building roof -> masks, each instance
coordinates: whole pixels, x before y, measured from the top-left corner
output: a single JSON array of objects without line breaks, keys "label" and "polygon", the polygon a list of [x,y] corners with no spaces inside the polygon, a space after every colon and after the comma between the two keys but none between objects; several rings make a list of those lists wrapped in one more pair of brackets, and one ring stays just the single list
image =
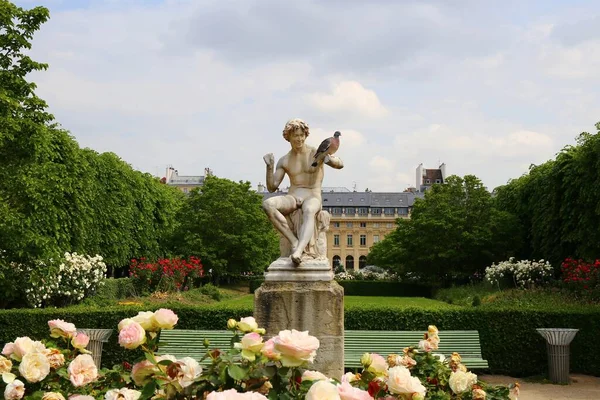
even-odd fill
[{"label": "building roof", "polygon": [[[322,192],[322,205],[328,207],[412,207],[414,203],[415,198],[422,198],[424,193],[398,192]],[[268,198],[286,194],[285,192],[277,192],[273,193],[265,193],[264,197]]]},{"label": "building roof", "polygon": [[436,179],[437,180],[443,181],[443,178],[441,169],[424,169],[423,178],[426,179],[430,179],[433,183]]},{"label": "building roof", "polygon": [[202,185],[204,182],[205,177],[203,176],[180,176],[176,175],[171,177],[171,178],[167,183],[167,184],[174,185]]}]

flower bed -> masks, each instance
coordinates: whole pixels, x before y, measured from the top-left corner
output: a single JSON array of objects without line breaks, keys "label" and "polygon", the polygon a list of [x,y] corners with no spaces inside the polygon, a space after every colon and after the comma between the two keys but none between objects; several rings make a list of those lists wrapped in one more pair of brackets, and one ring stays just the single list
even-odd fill
[{"label": "flower bed", "polygon": [[131,350],[142,349],[143,355],[128,371],[120,367],[98,370],[86,348],[90,338],[77,331],[74,324],[60,320],[48,321],[51,337],[58,340],[34,341],[28,337],[20,337],[4,346],[0,360],[5,400],[35,399],[48,400],[84,400],[102,398],[107,400],[184,399],[271,399],[344,400],[403,399],[407,400],[436,399],[509,399],[509,387],[491,386],[477,380],[476,375],[467,371],[456,352],[447,360],[434,353],[439,344],[438,329],[430,325],[423,340],[416,346],[399,349],[402,355],[392,354],[385,358],[381,355],[365,353],[361,358],[362,370],[360,374],[348,373],[338,380],[307,369],[314,360],[320,345],[319,340],[306,331],[284,330],[264,343],[262,336],[265,332],[252,317],[228,320],[227,328],[233,332],[230,349],[208,350],[203,358],[210,361],[210,365],[204,368],[195,360],[189,357],[178,359],[169,355],[159,356],[155,354],[161,329],[173,329],[180,319],[171,309],[160,309],[155,312],[141,311],[137,316],[120,320],[118,340],[121,347]]}]

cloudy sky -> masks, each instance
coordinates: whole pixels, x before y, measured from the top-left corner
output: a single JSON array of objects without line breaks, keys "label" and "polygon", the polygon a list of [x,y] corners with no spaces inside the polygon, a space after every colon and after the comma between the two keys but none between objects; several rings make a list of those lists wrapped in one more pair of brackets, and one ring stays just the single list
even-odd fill
[{"label": "cloudy sky", "polygon": [[448,174],[476,174],[491,189],[525,173],[530,165],[550,159],[582,131],[594,132],[600,117],[600,5],[598,1],[431,0],[427,1],[360,0],[238,0],[20,0],[15,3],[26,8],[42,4],[51,10],[51,18],[34,38],[33,59],[51,64],[48,71],[31,76],[59,122],[85,147],[116,153],[135,168],[163,177],[166,166],[171,164],[183,175],[201,174],[209,166],[220,177],[264,183],[264,154],[271,151],[278,158],[290,149],[280,134],[288,118],[300,117],[312,128],[308,142],[315,146],[338,129],[343,133],[339,155],[346,164],[342,171],[327,169],[324,185],[381,191],[400,191],[415,184],[415,169],[420,162],[428,169],[446,162]]}]

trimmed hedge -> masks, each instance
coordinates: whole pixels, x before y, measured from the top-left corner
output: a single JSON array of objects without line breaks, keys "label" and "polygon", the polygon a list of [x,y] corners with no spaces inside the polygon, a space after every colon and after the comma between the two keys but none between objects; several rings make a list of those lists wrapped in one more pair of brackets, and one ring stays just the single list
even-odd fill
[{"label": "trimmed hedge", "polygon": [[[479,330],[483,357],[489,361],[491,372],[519,376],[525,376],[543,373],[548,368],[545,341],[534,329],[543,327],[561,327],[576,328],[580,330],[571,344],[571,372],[600,376],[600,343],[596,336],[600,329],[600,309],[596,307],[579,311],[527,311],[512,309],[486,309],[476,308],[429,310],[412,308],[374,307],[349,307],[345,313],[345,329],[364,330],[410,330],[425,331],[429,324],[434,324],[441,330]],[[116,326],[121,319],[136,315],[138,311],[147,310],[139,307],[118,307],[97,309],[86,309],[82,307],[77,309],[9,310],[0,310],[0,345],[24,335],[37,339],[48,338],[47,320],[59,318],[75,323],[77,327],[102,328],[114,327],[115,331],[103,349],[103,366],[109,366],[125,360],[132,362],[142,354],[124,350],[117,345]],[[227,319],[251,315],[253,310],[249,307],[185,307],[170,305],[179,317],[178,329],[224,329]]]},{"label": "trimmed hedge", "polygon": [[[397,297],[417,297],[434,298],[437,288],[429,284],[388,281],[366,280],[341,280],[343,281],[335,281],[344,288],[344,294],[350,296],[374,296]],[[264,281],[264,279],[255,279],[250,281],[249,287],[252,294]]]}]

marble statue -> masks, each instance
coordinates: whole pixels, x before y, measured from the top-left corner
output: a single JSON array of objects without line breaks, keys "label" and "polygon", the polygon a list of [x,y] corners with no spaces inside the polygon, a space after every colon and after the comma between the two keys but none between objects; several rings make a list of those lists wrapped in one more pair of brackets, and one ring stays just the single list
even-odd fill
[{"label": "marble statue", "polygon": [[[318,149],[304,143],[309,134],[309,127],[305,122],[299,119],[292,119],[286,123],[283,132],[283,137],[291,144],[291,150],[275,163],[274,155],[270,153],[263,157],[266,164],[266,185],[269,192],[275,192],[287,173],[290,180],[290,186],[287,194],[266,199],[263,203],[263,208],[275,228],[282,234],[281,249],[281,256],[290,258],[294,265],[298,265],[304,261],[318,259],[326,259],[326,231],[329,225],[329,213],[321,210],[322,200],[322,183],[324,175],[324,163],[335,169],[343,169],[343,161],[332,155],[339,145],[339,132],[332,138],[325,140]],[[327,141],[336,144],[328,149],[323,148]]]}]

